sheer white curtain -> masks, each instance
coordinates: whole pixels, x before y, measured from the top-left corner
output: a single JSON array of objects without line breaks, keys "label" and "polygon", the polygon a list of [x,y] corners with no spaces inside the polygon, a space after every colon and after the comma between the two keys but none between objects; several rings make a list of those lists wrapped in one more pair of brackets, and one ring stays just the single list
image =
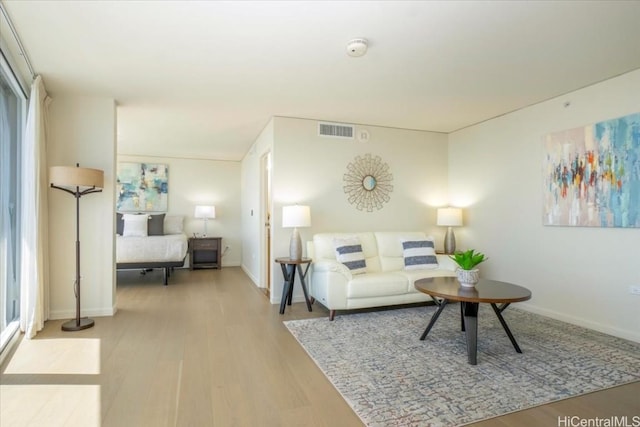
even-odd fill
[{"label": "sheer white curtain", "polygon": [[22,150],[21,179],[22,206],[21,213],[21,258],[20,262],[21,294],[20,327],[27,338],[33,338],[44,326],[44,322],[48,317],[49,296],[48,281],[48,205],[47,201],[48,179],[46,163],[46,135],[49,98],[46,93],[42,78],[38,75],[32,83]]},{"label": "sheer white curtain", "polygon": [[[11,217],[15,214],[10,203],[11,195],[11,180],[3,176],[0,180],[0,206],[3,210],[0,214],[0,253],[7,256],[0,256],[0,278],[5,278],[9,282],[14,276],[11,242],[13,241],[13,230],[11,226]],[[8,101],[6,96],[0,96],[0,138],[6,143],[0,144],[0,173],[8,173],[11,169],[10,164],[12,156],[10,155],[11,146],[8,142],[11,136],[9,110]],[[7,325],[6,311],[8,283],[7,286],[0,286],[0,331],[4,331]]]}]

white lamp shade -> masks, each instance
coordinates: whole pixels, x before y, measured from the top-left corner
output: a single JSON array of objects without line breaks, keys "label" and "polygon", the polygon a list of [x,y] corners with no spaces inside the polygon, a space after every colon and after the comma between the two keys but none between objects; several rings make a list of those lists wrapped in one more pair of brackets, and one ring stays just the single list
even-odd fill
[{"label": "white lamp shade", "polygon": [[215,206],[207,205],[197,205],[195,208],[194,218],[207,219],[216,218],[216,213]]},{"label": "white lamp shade", "polygon": [[54,166],[49,169],[49,182],[58,187],[88,187],[103,188],[104,182],[104,173],[102,170],[69,166]]},{"label": "white lamp shade", "polygon": [[441,208],[437,209],[437,226],[462,226],[462,210],[459,208],[455,208],[449,207],[447,208]]},{"label": "white lamp shade", "polygon": [[310,210],[309,206],[294,205],[292,206],[283,206],[283,213],[282,228],[306,227],[311,227]]}]

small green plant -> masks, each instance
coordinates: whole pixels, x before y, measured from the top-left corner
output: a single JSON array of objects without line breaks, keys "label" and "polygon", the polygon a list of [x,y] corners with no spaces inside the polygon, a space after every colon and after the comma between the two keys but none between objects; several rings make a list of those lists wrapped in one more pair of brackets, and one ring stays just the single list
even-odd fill
[{"label": "small green plant", "polygon": [[488,259],[483,253],[477,252],[472,249],[463,252],[459,251],[449,257],[462,269],[465,270],[470,270],[474,269],[474,267]]}]

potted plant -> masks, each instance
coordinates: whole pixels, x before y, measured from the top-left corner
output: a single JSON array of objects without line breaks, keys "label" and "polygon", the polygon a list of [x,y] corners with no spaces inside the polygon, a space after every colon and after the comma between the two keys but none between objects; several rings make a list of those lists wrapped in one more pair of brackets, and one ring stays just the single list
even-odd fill
[{"label": "potted plant", "polygon": [[459,251],[449,257],[458,265],[458,269],[456,271],[458,279],[462,286],[473,287],[479,280],[479,270],[475,267],[489,258],[480,252],[476,252],[473,248],[463,252]]}]

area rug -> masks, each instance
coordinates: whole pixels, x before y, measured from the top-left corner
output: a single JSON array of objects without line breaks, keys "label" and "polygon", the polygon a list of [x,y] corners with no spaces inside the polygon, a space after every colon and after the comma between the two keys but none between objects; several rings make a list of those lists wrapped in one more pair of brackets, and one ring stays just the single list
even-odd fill
[{"label": "area rug", "polygon": [[517,354],[492,310],[481,304],[478,322],[478,343],[477,366],[468,365],[464,332],[460,331],[459,305],[447,306],[424,342],[419,339],[436,307],[431,306],[343,315],[331,322],[326,318],[288,321],[284,324],[367,426],[456,426],[618,385],[640,380],[640,343],[635,343],[510,307],[503,314],[523,352]]}]

